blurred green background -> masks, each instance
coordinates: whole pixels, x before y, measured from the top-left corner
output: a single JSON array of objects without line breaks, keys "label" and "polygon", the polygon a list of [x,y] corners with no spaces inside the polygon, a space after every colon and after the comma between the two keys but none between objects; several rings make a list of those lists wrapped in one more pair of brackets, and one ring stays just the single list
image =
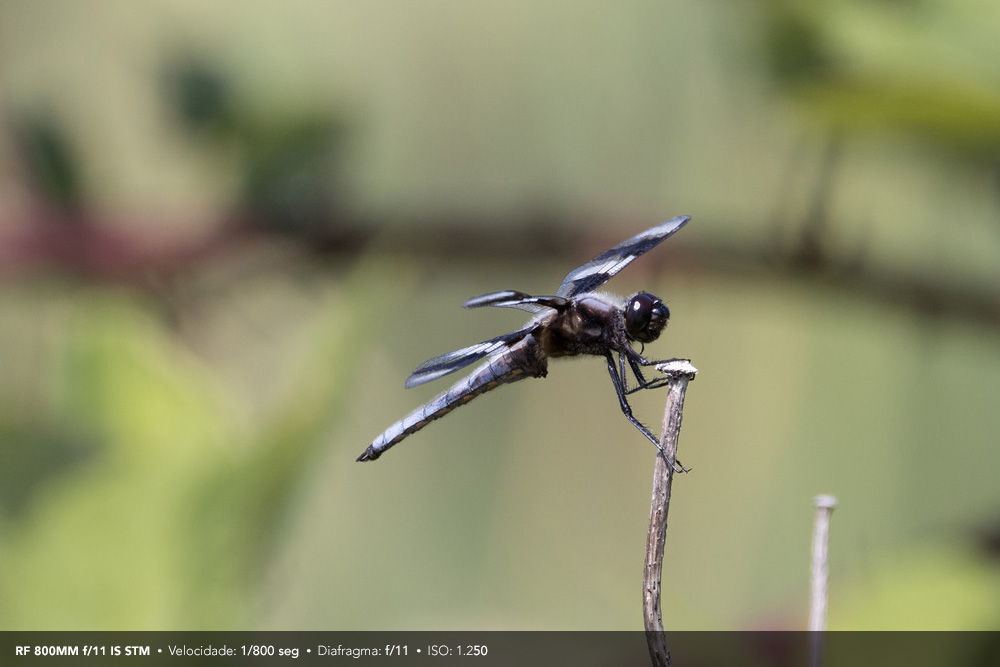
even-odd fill
[{"label": "blurred green background", "polygon": [[[804,629],[813,495],[837,495],[831,535],[831,627],[863,629],[997,629],[1000,625],[1000,57],[1000,5],[986,0],[673,2],[431,2],[7,0],[0,4],[0,533],[0,628],[14,629],[638,629],[653,450],[621,416],[602,360],[555,362],[547,379],[497,390],[434,424],[373,464],[353,462],[375,435],[447,384],[404,391],[402,382],[419,361],[521,326],[523,312],[462,311],[464,298],[502,288],[550,294],[569,270],[626,237],[678,214],[693,215],[692,224],[608,285],[620,294],[646,289],[667,299],[672,325],[647,353],[691,358],[702,373],[689,388],[679,457],[694,471],[675,480],[664,572],[664,623],[668,629]],[[633,400],[638,415],[658,428],[665,395],[652,391]]]}]

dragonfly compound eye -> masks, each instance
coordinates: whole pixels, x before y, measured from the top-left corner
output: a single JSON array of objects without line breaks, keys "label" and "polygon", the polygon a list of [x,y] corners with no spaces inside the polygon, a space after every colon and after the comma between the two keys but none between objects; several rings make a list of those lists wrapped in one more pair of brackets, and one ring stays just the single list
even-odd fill
[{"label": "dragonfly compound eye", "polygon": [[643,343],[648,343],[656,340],[666,325],[670,315],[668,307],[659,299],[653,295],[645,292],[640,292],[628,300],[625,311],[625,323],[627,333],[630,339]]}]

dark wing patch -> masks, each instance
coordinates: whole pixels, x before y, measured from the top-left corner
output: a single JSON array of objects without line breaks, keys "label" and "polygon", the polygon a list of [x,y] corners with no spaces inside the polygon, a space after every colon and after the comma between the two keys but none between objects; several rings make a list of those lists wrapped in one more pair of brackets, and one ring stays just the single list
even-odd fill
[{"label": "dark wing patch", "polygon": [[690,220],[690,216],[679,216],[647,230],[617,245],[569,273],[565,278],[557,291],[557,296],[570,298],[585,292],[590,292],[600,287],[635,259],[660,243],[676,232]]},{"label": "dark wing patch", "polygon": [[485,357],[501,351],[505,347],[519,341],[532,331],[536,325],[532,324],[525,328],[433,358],[420,364],[406,380],[405,387],[410,388],[426,383],[463,368]]},{"label": "dark wing patch", "polygon": [[462,304],[464,308],[475,308],[487,306],[518,308],[530,312],[537,313],[549,308],[560,310],[569,303],[565,298],[548,296],[532,296],[522,292],[511,290],[505,290],[471,298]]},{"label": "dark wing patch", "polygon": [[525,293],[512,290],[506,290],[491,293],[471,298],[466,301],[461,305],[465,308],[475,308],[489,306],[518,308],[530,312],[535,313],[540,312],[543,308],[536,304],[529,301],[532,297]]}]

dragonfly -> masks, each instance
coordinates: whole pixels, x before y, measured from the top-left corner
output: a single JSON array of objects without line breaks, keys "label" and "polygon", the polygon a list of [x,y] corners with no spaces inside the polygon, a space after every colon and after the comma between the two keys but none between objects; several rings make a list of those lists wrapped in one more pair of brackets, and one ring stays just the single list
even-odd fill
[{"label": "dragonfly", "polygon": [[[643,346],[656,340],[667,325],[671,312],[662,300],[647,292],[639,292],[626,299],[595,291],[637,258],[655,247],[678,231],[690,220],[690,216],[678,216],[631,237],[568,273],[553,296],[534,296],[515,290],[498,291],[471,298],[462,305],[466,308],[495,307],[515,308],[533,313],[533,317],[520,329],[431,359],[419,365],[404,383],[407,388],[418,386],[460,370],[482,359],[487,360],[446,391],[411,412],[378,435],[356,461],[373,461],[404,439],[477,397],[502,385],[528,378],[541,378],[547,375],[549,359],[587,355],[604,357],[623,415],[659,449],[659,439],[633,415],[628,396],[640,390],[660,388],[670,380],[666,377],[646,379],[642,369],[671,361],[649,361],[642,354]],[[627,368],[635,377],[635,386],[628,386]],[[677,463],[677,470],[686,470]]]}]

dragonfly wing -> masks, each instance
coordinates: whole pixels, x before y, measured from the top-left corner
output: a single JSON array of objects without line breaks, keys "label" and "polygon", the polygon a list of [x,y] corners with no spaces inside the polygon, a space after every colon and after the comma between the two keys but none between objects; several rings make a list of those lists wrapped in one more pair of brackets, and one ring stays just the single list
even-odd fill
[{"label": "dragonfly wing", "polygon": [[570,272],[565,278],[557,291],[557,296],[570,298],[585,292],[596,290],[635,259],[651,249],[675,233],[690,220],[690,216],[679,216],[647,230],[621,243],[599,255],[592,260]]},{"label": "dragonfly wing", "polygon": [[549,308],[560,310],[568,304],[566,298],[549,296],[532,296],[522,292],[511,290],[505,290],[471,298],[462,304],[464,308],[476,308],[488,306],[516,308],[537,314]]},{"label": "dragonfly wing", "polygon": [[433,358],[420,364],[406,380],[405,387],[411,388],[431,381],[461,369],[483,358],[494,354],[522,339],[537,326],[533,323],[524,328]]}]

